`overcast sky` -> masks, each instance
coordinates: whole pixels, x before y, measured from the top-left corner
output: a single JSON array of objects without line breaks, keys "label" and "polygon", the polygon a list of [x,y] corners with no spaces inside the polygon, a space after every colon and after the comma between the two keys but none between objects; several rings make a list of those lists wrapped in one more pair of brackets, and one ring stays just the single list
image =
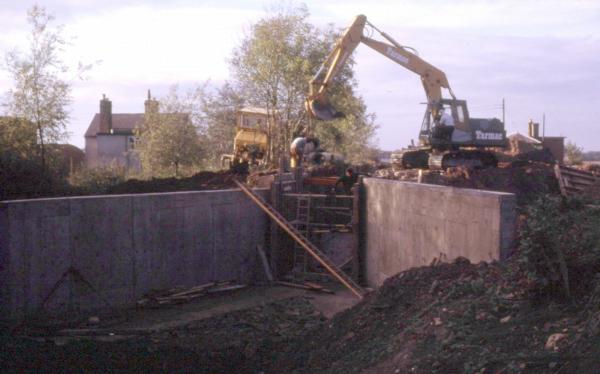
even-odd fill
[{"label": "overcast sky", "polygon": [[[416,1],[382,0],[370,4],[363,0],[329,0],[325,1],[306,1],[314,25],[332,24],[342,28],[348,26],[357,14],[365,14],[369,21],[401,43],[416,48],[422,57],[445,72],[457,97],[467,100],[472,117],[502,117],[501,100],[506,100],[506,124],[508,132],[526,133],[529,118],[541,123],[545,112],[547,136],[565,136],[587,150],[600,150],[600,0],[546,0],[460,1],[424,0]],[[83,135],[99,105],[98,101],[103,93],[113,101],[113,112],[142,112],[147,88],[157,97],[164,95],[172,84],[187,86],[208,80],[218,85],[229,78],[228,59],[233,49],[240,43],[251,24],[265,15],[273,1],[207,1],[48,0],[37,2],[57,17],[57,23],[65,25],[65,35],[74,38],[64,59],[72,64],[102,60],[89,74],[89,79],[83,82],[74,81],[72,116],[68,129],[71,134],[70,143],[84,147]],[[358,93],[364,97],[369,111],[377,114],[379,147],[388,150],[401,148],[417,137],[423,114],[425,97],[419,77],[364,45],[357,48],[356,71],[359,84]],[[19,46],[24,47],[28,30],[25,11],[36,2],[28,1],[0,0],[0,54]],[[13,84],[3,70],[0,74],[0,91],[5,92]]]}]

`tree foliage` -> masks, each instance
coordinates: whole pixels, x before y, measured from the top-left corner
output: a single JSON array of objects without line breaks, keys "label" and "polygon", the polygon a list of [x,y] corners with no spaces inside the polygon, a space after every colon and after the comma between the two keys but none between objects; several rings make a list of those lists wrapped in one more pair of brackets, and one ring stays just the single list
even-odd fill
[{"label": "tree foliage", "polygon": [[32,152],[36,148],[37,130],[35,125],[31,122],[22,118],[6,116],[8,117],[0,117],[0,151],[3,153],[8,153],[21,158],[31,158]]},{"label": "tree foliage", "polygon": [[536,295],[543,295],[552,297],[561,296],[570,296],[579,286],[577,277],[584,274],[586,267],[594,269],[600,264],[600,210],[588,208],[581,200],[573,199],[568,200],[548,195],[539,197],[525,208],[525,215],[527,219],[521,230],[520,237],[520,254],[519,259],[531,282],[531,291]]},{"label": "tree foliage", "polygon": [[189,173],[191,168],[198,165],[202,159],[202,150],[200,136],[203,116],[199,104],[199,98],[203,91],[202,86],[181,96],[177,87],[173,87],[167,97],[161,99],[160,103],[156,102],[156,108],[150,110],[145,116],[144,122],[135,129],[136,135],[140,138],[136,147],[144,173],[154,176],[174,176],[178,177],[185,173]]},{"label": "tree foliage", "polygon": [[[64,138],[66,125],[69,116],[68,107],[71,101],[71,85],[64,79],[70,68],[62,60],[60,56],[66,46],[66,42],[62,35],[62,27],[52,25],[54,17],[46,12],[45,8],[35,5],[28,12],[27,19],[31,28],[28,49],[24,51],[15,50],[6,54],[6,66],[14,81],[15,87],[8,92],[9,101],[6,106],[10,115],[26,120],[35,125],[40,152],[42,165],[46,166],[45,144],[55,142]],[[79,73],[88,68],[80,65],[78,71]]]},{"label": "tree foliage", "polygon": [[567,162],[571,165],[578,165],[582,163],[583,159],[583,148],[579,147],[576,143],[568,141],[566,145],[565,150]]},{"label": "tree foliage", "polygon": [[203,135],[203,142],[207,151],[205,154],[207,162],[211,165],[219,167],[220,163],[221,155],[231,153],[233,148],[233,140],[235,135],[236,117],[236,112],[244,106],[245,100],[241,95],[239,91],[229,83],[226,83],[214,92],[205,90],[201,100],[202,110],[205,116],[204,121],[205,129]]},{"label": "tree foliage", "polygon": [[[304,5],[296,8],[282,8],[273,12],[253,25],[248,34],[233,54],[230,64],[234,79],[243,96],[249,104],[273,111],[277,125],[268,127],[267,131],[271,140],[269,159],[274,160],[279,154],[286,153],[292,139],[307,130],[308,120],[304,107],[304,102],[308,89],[308,83],[333,47],[340,34],[330,27],[324,30],[316,28],[307,21],[309,13]],[[366,107],[361,98],[356,96],[353,88],[357,85],[352,72],[353,60],[349,59],[334,81],[330,89],[332,102],[347,114],[346,118],[330,122],[315,123],[313,132],[320,137],[321,143],[346,155],[357,155],[367,148],[374,133],[374,116],[366,114]]]}]

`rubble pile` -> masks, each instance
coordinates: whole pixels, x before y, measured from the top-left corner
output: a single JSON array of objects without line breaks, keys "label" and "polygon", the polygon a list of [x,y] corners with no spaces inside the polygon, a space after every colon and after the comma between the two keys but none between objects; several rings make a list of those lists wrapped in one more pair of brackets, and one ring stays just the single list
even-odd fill
[{"label": "rubble pile", "polygon": [[154,178],[147,180],[130,179],[123,183],[109,188],[107,192],[109,194],[153,193],[160,192],[185,191],[208,190],[213,190],[235,188],[234,177],[243,178],[243,176],[237,175],[230,171],[219,171],[215,172],[207,171],[202,171],[188,178]]},{"label": "rubble pile", "polygon": [[[515,193],[520,200],[527,200],[537,195],[548,193],[553,194],[561,193],[554,172],[553,165],[545,162],[517,160],[513,162],[501,164],[498,168],[472,169],[459,167],[449,169],[445,171],[421,170],[421,182],[425,183],[457,187],[497,191]],[[379,170],[373,175],[377,177],[404,181],[417,182],[419,178],[419,170],[395,170],[389,168]]]},{"label": "rubble pile", "polygon": [[600,298],[600,279],[593,279],[594,289],[574,303],[534,303],[526,295],[527,276],[519,272],[515,261],[504,264],[471,264],[465,259],[459,259],[453,263],[412,269],[392,277],[378,290],[357,306],[337,316],[323,328],[306,334],[302,341],[287,347],[264,372],[269,373],[289,372],[300,373],[543,373],[565,372],[595,373],[600,363],[599,352],[600,315],[596,304]]}]

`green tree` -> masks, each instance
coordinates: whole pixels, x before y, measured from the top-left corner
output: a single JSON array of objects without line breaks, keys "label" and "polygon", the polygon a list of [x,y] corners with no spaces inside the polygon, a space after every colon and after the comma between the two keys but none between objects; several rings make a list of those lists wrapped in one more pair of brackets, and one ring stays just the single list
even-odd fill
[{"label": "green tree", "polygon": [[14,117],[0,117],[0,153],[9,153],[22,159],[30,158],[36,146],[37,132],[36,128],[34,124],[22,118]]},{"label": "green tree", "polygon": [[[332,27],[322,31],[307,22],[308,12],[305,6],[279,9],[254,24],[249,33],[234,52],[230,64],[235,81],[249,104],[265,108],[272,112],[278,126],[268,126],[267,131],[271,141],[268,159],[272,161],[280,154],[286,151],[293,138],[304,131],[308,124],[304,104],[309,81],[332,48],[339,34]],[[326,123],[315,124],[317,134],[321,137],[322,144],[333,146],[344,153],[368,146],[375,129],[372,116],[366,115],[366,106],[354,93],[355,82],[352,69],[354,60],[350,59],[337,76],[331,88],[331,101],[348,114],[346,118]]]},{"label": "green tree", "polygon": [[153,100],[154,106],[145,117],[144,123],[134,130],[139,138],[136,150],[141,162],[144,173],[154,176],[180,176],[191,168],[199,165],[203,157],[200,135],[203,131],[202,122],[203,115],[199,107],[200,102],[198,98],[202,96],[203,92],[202,86],[181,96],[176,86],[171,89],[169,94],[159,102]]},{"label": "green tree", "polygon": [[578,165],[582,163],[583,159],[583,148],[579,147],[576,143],[568,141],[565,148],[566,154],[567,163],[571,165]]},{"label": "green tree", "polygon": [[[35,125],[39,147],[42,165],[45,169],[47,164],[46,155],[46,143],[55,142],[65,137],[65,129],[69,116],[68,107],[71,102],[71,86],[64,78],[70,69],[62,60],[60,56],[67,44],[62,35],[62,26],[53,27],[54,17],[46,12],[45,8],[35,5],[28,11],[27,19],[31,28],[28,49],[24,52],[15,50],[6,54],[6,66],[14,81],[15,87],[8,92],[9,99],[6,106],[10,115],[16,117],[21,118]],[[89,67],[80,64],[77,70],[78,75]]]}]

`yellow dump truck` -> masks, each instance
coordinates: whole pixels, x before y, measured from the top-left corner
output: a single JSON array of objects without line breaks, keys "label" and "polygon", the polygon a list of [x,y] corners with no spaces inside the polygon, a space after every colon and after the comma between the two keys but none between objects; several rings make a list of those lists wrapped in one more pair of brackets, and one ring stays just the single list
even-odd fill
[{"label": "yellow dump truck", "polygon": [[235,170],[244,171],[251,165],[262,165],[266,160],[266,155],[269,142],[267,131],[263,128],[268,122],[270,118],[269,114],[266,109],[246,107],[241,109],[237,112],[237,122],[232,154],[221,155],[222,167],[229,163],[229,167]]}]

